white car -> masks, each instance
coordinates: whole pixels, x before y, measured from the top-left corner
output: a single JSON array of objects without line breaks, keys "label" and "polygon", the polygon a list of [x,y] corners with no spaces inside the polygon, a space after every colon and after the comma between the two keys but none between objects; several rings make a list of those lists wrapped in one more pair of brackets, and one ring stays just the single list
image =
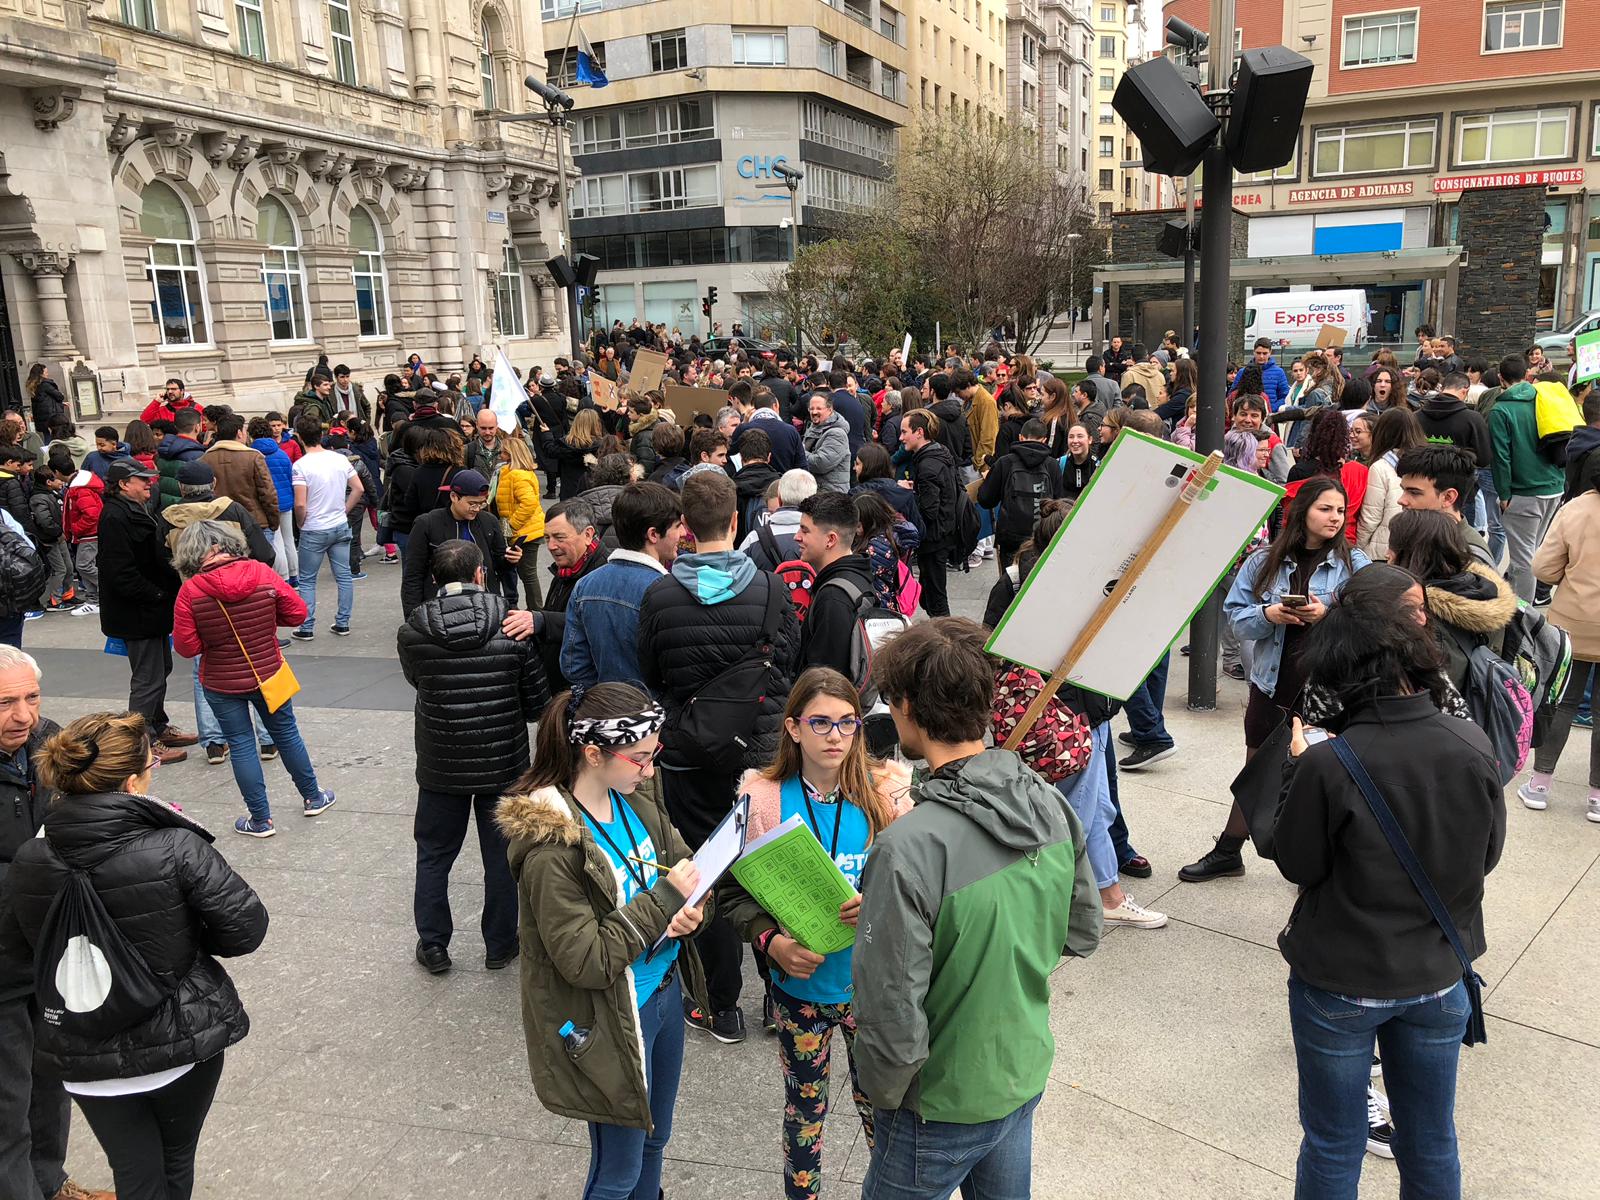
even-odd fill
[{"label": "white car", "polygon": [[1568,362],[1567,345],[1579,335],[1600,330],[1600,309],[1585,314],[1565,329],[1536,337],[1533,343],[1543,349],[1546,359],[1554,363]]}]

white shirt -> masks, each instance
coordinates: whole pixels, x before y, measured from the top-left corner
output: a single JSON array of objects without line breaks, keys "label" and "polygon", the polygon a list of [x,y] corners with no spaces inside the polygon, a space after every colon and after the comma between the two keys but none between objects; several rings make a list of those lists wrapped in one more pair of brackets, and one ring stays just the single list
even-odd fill
[{"label": "white shirt", "polygon": [[304,530],[319,531],[346,525],[346,495],[349,482],[357,477],[353,466],[343,455],[325,450],[307,451],[293,466],[292,481],[297,490],[302,487],[306,488]]}]

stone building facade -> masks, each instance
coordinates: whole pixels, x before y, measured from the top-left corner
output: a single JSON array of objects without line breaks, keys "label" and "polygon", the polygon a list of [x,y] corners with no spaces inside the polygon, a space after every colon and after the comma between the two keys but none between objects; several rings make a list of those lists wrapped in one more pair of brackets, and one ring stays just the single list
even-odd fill
[{"label": "stone building facade", "polygon": [[554,136],[544,122],[506,123],[503,116],[530,108],[522,77],[545,62],[538,12],[493,0],[80,0],[0,0],[0,352],[0,399],[10,406],[31,363],[43,361],[79,400],[79,420],[118,415],[140,410],[168,376],[181,376],[197,399],[253,412],[284,406],[320,353],[350,365],[370,389],[411,352],[445,368],[499,344],[519,367],[546,362],[569,345],[562,295],[542,265],[562,247]]}]

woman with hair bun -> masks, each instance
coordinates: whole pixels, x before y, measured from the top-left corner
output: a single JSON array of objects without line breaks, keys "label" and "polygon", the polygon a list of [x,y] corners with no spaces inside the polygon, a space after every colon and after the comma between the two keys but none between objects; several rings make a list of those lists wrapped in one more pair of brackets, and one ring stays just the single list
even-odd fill
[{"label": "woman with hair bun", "polygon": [[669,1141],[683,1055],[685,993],[705,1011],[705,981],[693,943],[685,939],[701,926],[705,910],[687,904],[699,880],[698,869],[659,801],[655,765],[665,713],[645,694],[629,684],[604,683],[559,694],[539,721],[533,764],[497,807],[497,822],[510,843],[509,858],[520,896],[520,953],[524,1027],[532,1079],[540,1101],[551,1112],[587,1122],[592,1156],[582,1200],[622,1200],[659,1195],[664,1147]]},{"label": "woman with hair bun", "polygon": [[63,1080],[100,1142],[114,1175],[117,1194],[128,1200],[186,1200],[192,1194],[196,1146],[222,1073],[224,1051],[245,1037],[250,1025],[234,984],[217,958],[246,955],[259,947],[267,931],[267,912],[258,897],[212,845],[213,836],[192,819],[149,793],[158,759],[142,716],[103,713],[84,716],[50,738],[40,752],[40,779],[61,793],[46,812],[41,835],[19,848],[6,881],[11,905],[0,921],[0,959],[31,966],[51,908],[76,872],[81,872],[121,936],[142,957],[164,993],[164,1000],[130,1025],[117,1021],[97,1028],[94,1013],[73,1007],[73,1022],[40,1022],[36,1052],[41,1069]]}]

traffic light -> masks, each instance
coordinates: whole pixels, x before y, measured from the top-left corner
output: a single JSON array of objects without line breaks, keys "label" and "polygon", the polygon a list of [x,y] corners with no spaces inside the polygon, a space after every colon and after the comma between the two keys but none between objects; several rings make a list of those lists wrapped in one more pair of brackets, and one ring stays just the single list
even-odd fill
[{"label": "traffic light", "polygon": [[712,309],[709,298],[702,298],[702,312],[705,317],[710,317]]},{"label": "traffic light", "polygon": [[716,286],[709,286],[706,299],[708,306],[714,307],[717,302],[718,296],[718,290]]}]

